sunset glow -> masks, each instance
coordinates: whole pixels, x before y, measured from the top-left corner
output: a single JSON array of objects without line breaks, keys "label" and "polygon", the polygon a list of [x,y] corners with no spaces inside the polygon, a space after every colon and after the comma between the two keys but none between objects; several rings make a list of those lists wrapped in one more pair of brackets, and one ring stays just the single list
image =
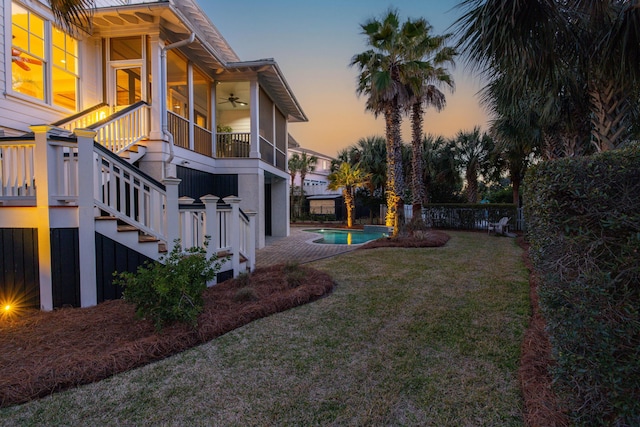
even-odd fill
[{"label": "sunset glow", "polygon": [[[397,8],[402,19],[424,17],[431,23],[436,34],[451,32],[450,26],[461,12],[453,7],[460,1],[452,0],[397,1],[359,0],[351,1],[329,0],[322,2],[295,2],[287,0],[277,0],[270,2],[257,2],[253,0],[227,0],[214,2],[203,2],[202,6],[212,21],[242,60],[272,57],[277,61],[296,98],[309,119],[309,123],[291,123],[288,131],[303,147],[333,156],[341,149],[353,144],[361,138],[374,135],[384,135],[384,121],[365,111],[365,99],[357,97],[355,93],[357,70],[348,66],[352,55],[368,49],[358,26],[369,18],[379,16],[390,7]],[[463,58],[457,58],[457,68],[452,70],[456,88],[454,93],[444,90],[448,105],[439,113],[432,109],[426,111],[424,133],[452,137],[460,130],[470,130],[477,125],[486,130],[488,117],[475,95],[483,85],[465,69]],[[411,138],[409,123],[406,119],[402,129],[402,139],[408,143]],[[243,10],[243,19],[252,25],[237,25],[237,12]]]}]

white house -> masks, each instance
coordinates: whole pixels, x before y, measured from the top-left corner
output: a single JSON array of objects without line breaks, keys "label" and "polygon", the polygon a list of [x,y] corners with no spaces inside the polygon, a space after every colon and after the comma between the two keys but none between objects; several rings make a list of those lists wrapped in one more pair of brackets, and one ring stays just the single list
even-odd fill
[{"label": "white house", "polygon": [[96,0],[92,33],[67,34],[56,26],[46,2],[35,0],[1,0],[0,37],[2,44],[0,51],[0,174],[0,298],[24,298],[26,305],[50,309],[63,306],[89,306],[121,295],[111,280],[112,271],[132,270],[146,259],[157,259],[179,238],[184,246],[202,245],[206,235],[210,237],[209,251],[230,257],[218,280],[255,266],[255,249],[265,246],[265,235],[286,236],[289,231],[289,176],[287,170],[288,123],[308,121],[275,60],[241,61],[195,0]]}]

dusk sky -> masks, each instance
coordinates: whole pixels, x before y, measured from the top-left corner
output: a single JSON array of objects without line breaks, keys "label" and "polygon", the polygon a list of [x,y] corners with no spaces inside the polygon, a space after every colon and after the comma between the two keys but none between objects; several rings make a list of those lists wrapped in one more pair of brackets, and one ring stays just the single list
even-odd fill
[{"label": "dusk sky", "polygon": [[[462,12],[456,6],[460,0],[335,0],[313,1],[287,0],[199,0],[200,4],[242,61],[271,58],[276,60],[299,103],[309,119],[307,123],[294,123],[289,125],[289,132],[303,147],[333,156],[341,149],[353,144],[363,137],[378,135],[384,136],[384,121],[382,116],[375,119],[373,114],[365,111],[365,98],[356,96],[357,68],[348,67],[352,56],[368,49],[365,38],[361,33],[360,24],[372,17],[380,18],[390,7],[397,9],[403,22],[408,18],[426,18],[434,28],[433,34],[439,35],[451,31],[450,26]],[[444,90],[447,100],[447,107],[439,113],[432,108],[426,111],[424,132],[451,138],[460,130],[471,130],[475,125],[487,129],[487,114],[479,104],[476,94],[481,87],[481,81],[468,70],[463,59],[458,57],[453,73],[456,87],[454,93]],[[411,138],[408,118],[404,119],[402,138],[408,143]]]}]

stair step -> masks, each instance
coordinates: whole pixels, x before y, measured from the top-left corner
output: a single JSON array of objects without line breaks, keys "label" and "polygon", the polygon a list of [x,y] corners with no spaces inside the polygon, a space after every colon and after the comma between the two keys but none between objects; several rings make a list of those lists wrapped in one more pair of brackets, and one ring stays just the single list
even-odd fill
[{"label": "stair step", "polygon": [[120,232],[138,231],[140,230],[136,227],[131,225],[125,224],[120,224],[117,226],[117,230]]}]

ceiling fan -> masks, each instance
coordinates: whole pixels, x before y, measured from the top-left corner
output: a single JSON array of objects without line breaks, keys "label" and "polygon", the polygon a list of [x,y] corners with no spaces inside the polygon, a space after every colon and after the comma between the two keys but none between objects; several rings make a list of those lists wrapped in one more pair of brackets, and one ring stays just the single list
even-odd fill
[{"label": "ceiling fan", "polygon": [[220,104],[229,103],[235,108],[239,105],[244,106],[248,105],[247,103],[239,100],[240,99],[239,97],[235,97],[233,93],[230,93],[228,98],[220,98],[224,100],[223,102],[220,102]]}]

